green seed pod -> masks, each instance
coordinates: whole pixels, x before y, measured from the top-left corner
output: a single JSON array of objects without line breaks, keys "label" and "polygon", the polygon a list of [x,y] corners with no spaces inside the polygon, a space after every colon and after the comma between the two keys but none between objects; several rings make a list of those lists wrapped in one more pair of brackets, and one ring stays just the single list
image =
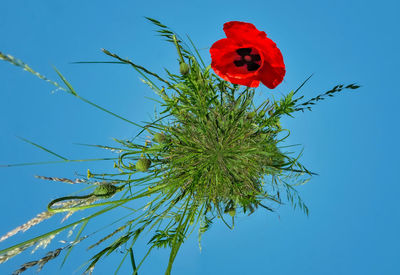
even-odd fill
[{"label": "green seed pod", "polygon": [[199,84],[201,86],[205,87],[207,84],[207,82],[205,78],[200,71],[199,71],[197,79],[197,84]]},{"label": "green seed pod", "polygon": [[166,139],[165,135],[162,133],[155,133],[153,139],[155,142],[159,143],[163,143]]},{"label": "green seed pod", "polygon": [[136,164],[136,168],[138,171],[145,172],[147,171],[151,164],[151,161],[148,159],[139,159],[137,163]]},{"label": "green seed pod", "polygon": [[94,192],[93,190],[93,195],[100,196],[110,197],[116,193],[117,189],[117,187],[111,184],[102,184],[95,188]]},{"label": "green seed pod", "polygon": [[189,70],[190,70],[189,65],[183,62],[181,62],[180,65],[180,72],[183,76],[184,75],[188,74]]},{"label": "green seed pod", "polygon": [[236,213],[235,209],[232,209],[228,211],[228,214],[232,217],[234,217]]}]

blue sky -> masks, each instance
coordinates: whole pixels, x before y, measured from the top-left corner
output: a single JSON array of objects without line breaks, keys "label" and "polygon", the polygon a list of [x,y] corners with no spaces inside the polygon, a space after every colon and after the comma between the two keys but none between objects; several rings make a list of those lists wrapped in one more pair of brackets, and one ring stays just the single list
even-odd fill
[{"label": "blue sky", "polygon": [[[309,217],[287,205],[281,206],[277,213],[260,212],[239,218],[233,231],[217,223],[204,235],[200,254],[195,233],[183,245],[174,264],[173,274],[398,274],[400,218],[398,200],[400,190],[398,176],[399,136],[397,104],[400,100],[397,85],[400,41],[398,35],[398,12],[400,5],[397,1],[340,0],[334,1],[175,1],[23,1],[3,0],[0,21],[0,51],[20,58],[36,70],[56,81],[57,76],[51,66],[56,66],[69,80],[80,95],[136,122],[149,121],[154,112],[154,102],[143,97],[157,97],[139,79],[139,75],[128,66],[110,65],[72,65],[73,61],[94,60],[109,60],[99,49],[105,48],[157,72],[162,72],[163,68],[178,71],[175,48],[155,35],[155,28],[143,18],[148,16],[159,20],[180,34],[189,34],[207,63],[211,63],[208,49],[215,41],[224,37],[223,23],[234,20],[251,22],[276,42],[284,57],[287,71],[284,82],[273,91],[261,85],[257,92],[257,103],[271,96],[278,97],[295,88],[313,72],[313,79],[300,91],[308,99],[341,83],[359,83],[363,88],[320,102],[312,112],[301,113],[281,123],[292,132],[287,144],[302,144],[304,148],[302,163],[320,175],[298,189],[311,212]],[[113,145],[112,138],[130,138],[138,132],[137,128],[104,113],[61,91],[54,92],[52,86],[5,62],[0,62],[0,150],[0,164],[56,160],[54,157],[20,140],[17,136],[29,139],[71,159],[105,157],[107,152],[75,145],[81,143]],[[77,163],[0,168],[2,182],[0,235],[42,212],[50,200],[77,190],[74,186],[35,179],[34,175],[74,178],[76,173],[84,174],[87,170],[107,170],[111,164],[106,162]],[[65,267],[59,270],[62,256],[43,267],[42,274],[74,274],[80,264],[90,256],[85,249],[94,239],[74,250]],[[157,250],[147,260],[139,274],[162,274],[167,264],[169,250]],[[0,244],[1,249],[35,236],[47,228],[59,226],[60,218],[54,219]],[[32,255],[28,252],[18,256],[0,266],[0,274],[9,274],[21,264],[45,256],[46,249]],[[95,274],[112,274],[122,255],[116,253],[97,267]],[[146,249],[144,240],[134,248],[138,259],[143,258]],[[106,224],[111,215],[93,224],[91,228]],[[131,274],[130,266],[125,264],[120,274]],[[55,240],[48,248],[54,249],[62,245]]]}]

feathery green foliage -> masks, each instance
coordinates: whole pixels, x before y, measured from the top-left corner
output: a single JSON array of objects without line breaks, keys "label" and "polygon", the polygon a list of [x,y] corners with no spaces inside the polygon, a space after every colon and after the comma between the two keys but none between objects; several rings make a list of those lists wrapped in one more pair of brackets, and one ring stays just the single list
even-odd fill
[{"label": "feathery green foliage", "polygon": [[[299,89],[289,93],[281,99],[272,102],[266,100],[256,108],[252,108],[255,89],[239,87],[222,80],[212,73],[210,66],[206,67],[193,43],[189,37],[190,47],[186,44],[170,29],[155,19],[146,18],[159,28],[158,33],[176,46],[179,57],[180,76],[167,70],[168,80],[129,60],[103,49],[105,54],[117,60],[117,62],[104,62],[130,65],[144,77],[144,81],[161,99],[161,118],[141,126],[109,111],[79,96],[62,74],[55,70],[67,88],[37,73],[25,64],[9,55],[0,54],[0,58],[24,69],[80,99],[102,110],[141,128],[139,135],[146,131],[152,135],[153,140],[147,140],[144,145],[128,140],[115,140],[119,146],[89,145],[119,152],[119,156],[114,163],[115,173],[95,173],[88,171],[88,180],[78,181],[95,188],[93,192],[79,196],[67,196],[51,201],[48,206],[49,213],[72,212],[92,208],[100,209],[85,218],[9,248],[0,251],[0,255],[11,255],[10,251],[36,243],[45,238],[79,224],[82,226],[73,242],[68,245],[68,255],[74,245],[82,240],[80,236],[92,219],[116,208],[125,208],[130,214],[117,220],[113,230],[87,249],[103,246],[88,262],[85,272],[91,272],[102,258],[122,247],[127,247],[119,268],[127,257],[131,260],[133,273],[137,274],[143,262],[154,248],[169,248],[171,251],[165,274],[171,273],[173,263],[181,245],[198,225],[199,245],[202,236],[218,218],[232,230],[237,215],[254,213],[259,207],[270,211],[286,201],[308,213],[308,209],[297,192],[296,186],[306,183],[313,173],[306,169],[299,161],[299,156],[284,151],[282,144],[288,135],[279,122],[283,116],[293,116],[297,111],[311,110],[311,105],[345,89],[358,89],[356,84],[334,86],[332,90],[301,103],[303,96],[294,98]],[[152,232],[152,236],[148,241],[149,249],[144,258],[136,265],[133,250],[134,244],[146,232]],[[45,263],[59,254],[63,249],[50,253],[46,259],[23,265],[18,274],[27,268],[37,264],[41,267]],[[129,203],[147,197],[145,205],[133,208]],[[34,145],[54,155],[55,153],[30,142]],[[155,81],[159,81],[162,87],[157,86]],[[67,205],[72,201],[80,202]],[[146,210],[138,213],[137,209]]]}]

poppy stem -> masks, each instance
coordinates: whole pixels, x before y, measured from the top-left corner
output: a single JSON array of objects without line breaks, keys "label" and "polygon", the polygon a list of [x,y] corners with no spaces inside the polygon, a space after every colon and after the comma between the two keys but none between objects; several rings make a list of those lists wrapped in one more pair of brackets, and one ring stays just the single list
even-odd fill
[{"label": "poppy stem", "polygon": [[176,37],[175,34],[171,37],[173,37],[173,40],[178,52],[178,54],[180,58],[180,63],[185,63],[185,62],[182,55],[181,50]]}]

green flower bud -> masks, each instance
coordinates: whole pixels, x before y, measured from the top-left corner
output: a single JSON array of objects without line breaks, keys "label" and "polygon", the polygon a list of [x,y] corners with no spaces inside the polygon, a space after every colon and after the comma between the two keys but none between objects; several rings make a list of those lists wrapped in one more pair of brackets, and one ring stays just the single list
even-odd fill
[{"label": "green flower bud", "polygon": [[117,187],[111,184],[102,184],[95,188],[94,192],[93,190],[93,195],[100,196],[110,197],[116,193],[117,189]]},{"label": "green flower bud", "polygon": [[183,62],[181,62],[180,65],[180,72],[183,76],[184,75],[188,74],[189,70],[190,70],[189,65]]},{"label": "green flower bud", "polygon": [[253,119],[255,117],[256,113],[257,112],[253,111],[249,113],[248,112],[247,117],[249,119]]},{"label": "green flower bud", "polygon": [[235,209],[232,209],[228,211],[228,214],[232,217],[234,217],[236,213]]},{"label": "green flower bud", "polygon": [[165,135],[162,133],[158,133],[154,134],[153,140],[158,143],[163,143],[166,139]]},{"label": "green flower bud", "polygon": [[137,163],[136,164],[136,168],[138,171],[145,172],[147,171],[151,164],[151,161],[149,159],[145,159],[146,158],[142,159],[139,159]]}]

